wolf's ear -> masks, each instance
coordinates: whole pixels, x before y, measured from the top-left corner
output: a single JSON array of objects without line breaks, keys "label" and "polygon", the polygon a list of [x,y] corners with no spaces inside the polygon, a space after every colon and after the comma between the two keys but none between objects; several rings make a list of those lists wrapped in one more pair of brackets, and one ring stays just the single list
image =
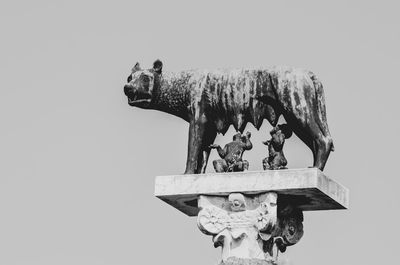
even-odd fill
[{"label": "wolf's ear", "polygon": [[163,63],[159,60],[157,59],[153,64],[153,68],[156,73],[161,74],[162,72]]},{"label": "wolf's ear", "polygon": [[132,73],[137,71],[141,70],[141,68],[139,63],[138,61],[132,69]]}]

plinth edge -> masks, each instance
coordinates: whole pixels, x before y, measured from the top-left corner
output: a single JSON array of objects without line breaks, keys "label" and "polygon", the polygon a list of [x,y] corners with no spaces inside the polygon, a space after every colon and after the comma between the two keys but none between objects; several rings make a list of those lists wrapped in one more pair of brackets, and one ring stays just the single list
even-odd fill
[{"label": "plinth edge", "polygon": [[326,175],[317,168],[307,168],[303,169],[270,170],[262,171],[254,171],[223,173],[192,174],[180,175],[157,176],[155,180],[155,196],[186,214],[190,216],[196,216],[200,210],[197,204],[198,195],[228,196],[231,193],[238,192],[249,196],[271,191],[276,192],[279,196],[278,204],[283,202],[292,204],[302,211],[321,210],[347,209],[349,205],[349,190],[345,187]]}]

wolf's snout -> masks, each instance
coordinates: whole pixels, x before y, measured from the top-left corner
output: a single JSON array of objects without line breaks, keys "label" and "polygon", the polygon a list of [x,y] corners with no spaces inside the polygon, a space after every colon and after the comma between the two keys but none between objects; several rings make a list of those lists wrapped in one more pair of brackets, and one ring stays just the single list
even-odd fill
[{"label": "wolf's snout", "polygon": [[132,95],[134,92],[133,86],[130,84],[126,84],[124,87],[124,92],[126,96]]}]

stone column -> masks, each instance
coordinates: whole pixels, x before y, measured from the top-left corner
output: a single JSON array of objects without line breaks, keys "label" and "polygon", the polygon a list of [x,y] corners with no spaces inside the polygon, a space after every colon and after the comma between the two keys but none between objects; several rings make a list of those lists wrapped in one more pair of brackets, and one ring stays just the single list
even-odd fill
[{"label": "stone column", "polygon": [[204,233],[211,236],[215,247],[222,247],[222,259],[221,264],[276,264],[279,251],[284,252],[287,245],[292,245],[298,242],[303,234],[302,223],[303,220],[301,211],[288,210],[292,207],[287,207],[286,211],[280,212],[278,219],[278,195],[274,192],[267,192],[253,196],[245,196],[240,193],[232,193],[225,197],[200,195],[198,201],[198,206],[200,210],[197,221],[199,229]]},{"label": "stone column", "polygon": [[156,177],[155,195],[162,200],[189,216],[197,216],[197,224],[202,232],[211,236],[214,246],[222,248],[221,265],[270,265],[278,263],[278,254],[285,251],[287,247],[296,244],[303,235],[303,211],[348,209],[349,190],[325,175],[317,169],[308,168],[307,169],[275,170],[242,172],[163,176]]}]

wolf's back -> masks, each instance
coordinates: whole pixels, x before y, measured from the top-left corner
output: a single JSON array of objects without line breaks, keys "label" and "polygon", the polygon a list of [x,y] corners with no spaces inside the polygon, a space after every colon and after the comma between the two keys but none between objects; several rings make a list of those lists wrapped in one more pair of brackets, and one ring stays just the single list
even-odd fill
[{"label": "wolf's back", "polygon": [[[268,93],[269,85],[269,76],[267,70],[234,70],[230,71],[216,71],[206,73],[200,81],[198,78],[198,82],[202,83],[201,88],[201,97],[195,92],[192,93],[197,102],[202,100],[206,107],[208,115],[212,117],[218,130],[223,133],[228,129],[231,124],[239,131],[243,131],[248,121],[257,127],[261,126],[263,120],[266,116],[268,112],[266,104],[262,101]],[[193,84],[191,87],[196,88]]]}]

